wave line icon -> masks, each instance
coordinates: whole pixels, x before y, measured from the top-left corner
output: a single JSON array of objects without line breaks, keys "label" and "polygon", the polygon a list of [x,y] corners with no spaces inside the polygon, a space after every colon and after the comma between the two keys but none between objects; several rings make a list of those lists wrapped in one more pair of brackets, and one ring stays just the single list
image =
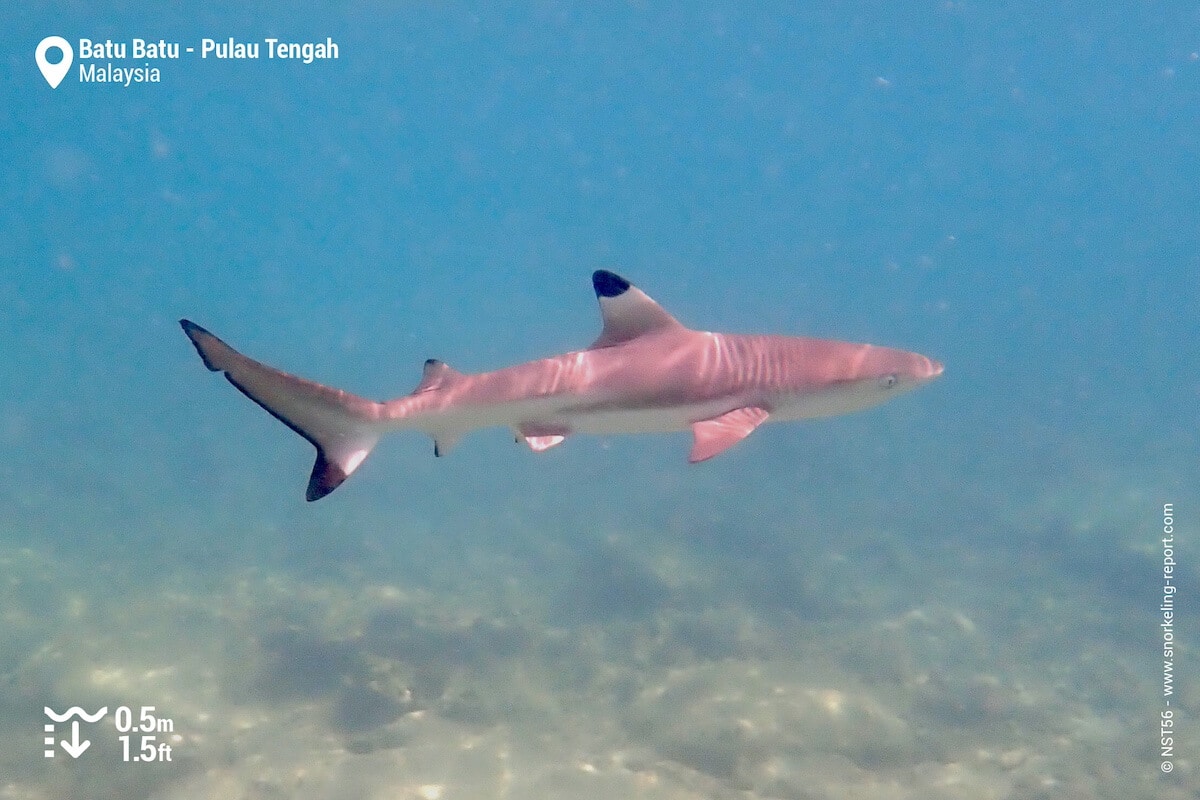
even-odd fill
[{"label": "wave line icon", "polygon": [[43,710],[48,717],[56,722],[65,722],[73,716],[79,716],[84,722],[93,723],[104,717],[108,710],[108,707],[103,707],[93,714],[90,715],[78,706],[73,706],[61,714],[54,712],[50,707],[46,706]]}]

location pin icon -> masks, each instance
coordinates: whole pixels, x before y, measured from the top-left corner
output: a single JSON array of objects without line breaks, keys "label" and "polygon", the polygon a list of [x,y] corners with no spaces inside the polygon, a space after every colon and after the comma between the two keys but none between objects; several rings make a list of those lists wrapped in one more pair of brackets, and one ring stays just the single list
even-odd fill
[{"label": "location pin icon", "polygon": [[[50,36],[45,38],[38,44],[35,56],[38,67],[51,88],[57,88],[69,70],[73,60],[73,52],[71,46],[67,40],[58,36]],[[57,63],[50,63],[46,57],[47,51],[53,47],[59,48],[62,53],[62,59]]]}]

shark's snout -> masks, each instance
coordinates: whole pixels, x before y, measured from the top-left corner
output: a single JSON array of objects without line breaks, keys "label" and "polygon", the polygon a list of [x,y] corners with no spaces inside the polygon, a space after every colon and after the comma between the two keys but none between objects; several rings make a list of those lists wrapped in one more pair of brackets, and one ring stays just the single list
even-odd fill
[{"label": "shark's snout", "polygon": [[931,380],[936,378],[942,374],[944,370],[944,366],[941,362],[924,357],[925,365],[925,374],[921,377],[925,380]]}]

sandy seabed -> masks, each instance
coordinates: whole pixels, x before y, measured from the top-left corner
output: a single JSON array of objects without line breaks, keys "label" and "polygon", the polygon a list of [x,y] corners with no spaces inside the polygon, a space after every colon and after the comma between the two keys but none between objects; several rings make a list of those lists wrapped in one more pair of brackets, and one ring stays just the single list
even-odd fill
[{"label": "sandy seabed", "polygon": [[[246,568],[221,575],[180,571],[140,580],[112,564],[78,563],[30,548],[0,550],[5,584],[0,589],[0,800],[318,798],[923,798],[1186,798],[1200,791],[1197,681],[1184,671],[1173,705],[1180,721],[1172,776],[1160,774],[1157,733],[1160,674],[1153,592],[1128,594],[1127,576],[1154,569],[1154,555],[1109,542],[1081,547],[1095,532],[1049,527],[1015,546],[945,543],[916,547],[890,534],[854,538],[861,550],[825,546],[772,557],[699,548],[694,538],[656,544],[620,531],[547,555],[547,575],[515,578],[509,563],[482,550],[470,563],[442,564],[444,583],[387,583],[351,573],[317,578],[282,569]],[[153,707],[173,728],[157,739],[173,748],[170,763],[124,763],[112,714],[84,730],[94,745],[76,760],[42,755],[45,707]],[[1195,658],[1181,636],[1179,663]],[[1067,559],[1062,537],[1075,537]]]}]

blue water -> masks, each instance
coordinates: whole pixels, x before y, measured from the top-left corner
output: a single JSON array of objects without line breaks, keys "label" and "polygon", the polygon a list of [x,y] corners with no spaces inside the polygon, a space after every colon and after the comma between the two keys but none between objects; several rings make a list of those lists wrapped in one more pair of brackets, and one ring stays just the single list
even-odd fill
[{"label": "blue water", "polygon": [[[4,11],[0,154],[0,798],[374,797],[1192,797],[1200,788],[1196,625],[1186,595],[1200,586],[1190,544],[1197,532],[1200,262],[1200,11],[1188,4],[1019,6],[951,2],[805,9],[789,4],[320,4],[251,12],[228,2],[193,11],[39,3]],[[881,408],[833,420],[766,427],[710,464],[687,466],[687,436],[578,438],[536,457],[499,430],[471,435],[446,459],[417,434],[387,439],[345,486],[316,505],[302,501],[312,448],[203,369],[175,321],[187,316],[265,362],[375,399],[410,392],[429,356],[476,372],[587,345],[600,327],[588,275],[599,267],[621,272],[689,326],[869,341],[922,352],[948,365],[940,381]],[[98,40],[337,41],[336,61],[163,61],[160,84],[80,84],[77,64],[55,91],[37,73],[33,50],[46,35]],[[43,707],[155,706],[177,732],[170,764],[123,763],[111,713],[79,759],[42,755]],[[1160,772],[1162,504],[1174,503],[1180,565],[1174,774]]]}]

